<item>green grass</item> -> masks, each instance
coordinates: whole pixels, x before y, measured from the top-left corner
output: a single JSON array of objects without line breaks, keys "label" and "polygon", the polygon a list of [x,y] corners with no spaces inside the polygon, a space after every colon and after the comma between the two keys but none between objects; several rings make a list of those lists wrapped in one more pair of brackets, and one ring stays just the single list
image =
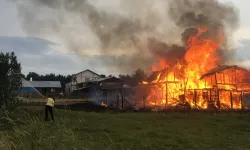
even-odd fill
[{"label": "green grass", "polygon": [[25,150],[32,149],[98,149],[136,149],[140,150],[147,149],[149,150],[160,149],[223,149],[227,150],[234,149],[250,149],[250,113],[238,113],[234,112],[213,114],[215,113],[201,112],[179,113],[175,112],[167,113],[139,112],[141,113],[126,112],[121,113],[113,112],[102,112],[98,113],[94,112],[72,111],[59,110],[55,112],[56,122],[43,122],[43,107],[37,106],[28,106],[20,108],[6,117],[2,119],[8,126],[2,131],[0,131],[0,149],[6,150],[11,149],[21,149]]}]

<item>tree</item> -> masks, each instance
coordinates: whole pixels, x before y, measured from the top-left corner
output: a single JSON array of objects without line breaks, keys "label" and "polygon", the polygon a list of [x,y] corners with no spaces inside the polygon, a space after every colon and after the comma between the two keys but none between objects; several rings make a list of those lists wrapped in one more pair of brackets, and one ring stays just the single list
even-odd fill
[{"label": "tree", "polygon": [[16,104],[17,100],[17,91],[21,89],[22,85],[22,83],[21,64],[17,62],[17,58],[14,52],[8,53],[2,53],[1,51],[0,56],[0,105],[1,109],[3,107],[7,108],[11,107]]},{"label": "tree", "polygon": [[44,75],[40,75],[37,73],[33,72],[29,72],[26,77],[26,80],[30,80],[31,77],[33,79],[31,80],[38,81],[60,81],[62,86],[63,91],[65,88],[66,83],[70,82],[71,81],[71,77],[70,75],[66,76],[62,75],[58,74],[60,75],[56,75],[52,73]]},{"label": "tree", "polygon": [[105,78],[107,76],[102,74],[100,76],[101,78]]},{"label": "tree", "polygon": [[38,80],[39,81],[41,77],[40,76],[40,75],[34,72],[29,72],[29,74],[27,74],[26,79],[26,80],[30,80],[32,77],[32,80]]},{"label": "tree", "polygon": [[142,81],[146,79],[147,75],[143,70],[139,68],[140,69],[138,69],[131,75],[119,75],[119,78],[123,80],[125,84],[132,85],[130,86],[135,86],[137,85]]},{"label": "tree", "polygon": [[143,70],[139,68],[140,69],[137,69],[134,73],[133,75],[132,73],[132,78],[134,82],[136,85],[139,84],[139,83],[147,78],[147,74],[143,71],[145,70]]},{"label": "tree", "polygon": [[131,85],[133,85],[133,80],[131,75],[119,75],[119,78],[124,81],[124,84]]}]

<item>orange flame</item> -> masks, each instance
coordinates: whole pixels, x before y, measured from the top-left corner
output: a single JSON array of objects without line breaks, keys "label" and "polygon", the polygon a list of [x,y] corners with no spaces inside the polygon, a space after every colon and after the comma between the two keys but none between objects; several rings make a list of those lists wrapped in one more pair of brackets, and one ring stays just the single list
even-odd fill
[{"label": "orange flame", "polygon": [[103,101],[101,104],[101,106],[106,107],[107,107],[107,103],[106,105]]},{"label": "orange flame", "polygon": [[[165,59],[161,59],[159,63],[152,67],[152,72],[157,71],[155,70],[166,69],[165,73],[158,73],[156,79],[152,83],[156,84],[150,91],[150,93],[147,98],[147,104],[153,106],[175,106],[179,104],[184,104],[186,101],[191,107],[195,107],[205,109],[209,107],[209,99],[213,101],[213,103],[217,104],[217,99],[221,100],[220,101],[220,105],[222,109],[226,109],[232,107],[235,109],[241,108],[240,100],[232,102],[230,102],[231,97],[235,97],[236,99],[240,99],[240,93],[234,92],[221,92],[219,96],[213,88],[221,88],[219,87],[214,87],[212,83],[215,82],[213,78],[211,81],[204,80],[200,80],[201,76],[217,66],[216,62],[220,61],[220,57],[216,55],[216,52],[220,47],[224,40],[224,34],[222,29],[218,29],[218,34],[215,39],[208,39],[203,36],[209,29],[205,27],[201,27],[197,29],[197,33],[193,36],[189,37],[186,44],[187,46],[187,51],[184,57],[185,64],[179,62],[173,67],[168,67],[167,61]],[[231,90],[234,88],[230,85],[223,85],[222,88],[226,90]],[[148,84],[150,83],[145,81],[141,84]],[[196,91],[192,91],[192,89],[200,89]],[[216,99],[211,99],[212,95]],[[162,93],[158,92],[162,90]]]}]

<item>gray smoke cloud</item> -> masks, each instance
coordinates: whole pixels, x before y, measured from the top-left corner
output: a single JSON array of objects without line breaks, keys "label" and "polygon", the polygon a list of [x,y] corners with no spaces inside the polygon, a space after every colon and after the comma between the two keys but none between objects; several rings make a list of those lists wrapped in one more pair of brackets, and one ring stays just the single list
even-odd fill
[{"label": "gray smoke cloud", "polygon": [[[216,28],[221,27],[225,30],[227,37],[231,37],[232,33],[238,28],[238,11],[232,6],[220,3],[215,0],[159,0],[155,1],[149,0],[109,0],[104,3],[100,0],[13,0],[17,3],[20,17],[24,29],[29,35],[47,38],[53,38],[58,39],[66,46],[69,51],[72,51],[84,57],[95,56],[99,58],[100,63],[111,71],[124,72],[131,72],[138,68],[148,69],[160,58],[165,58],[171,61],[182,58],[186,54],[185,41],[194,31],[191,27],[205,25],[212,29],[208,31],[216,31]],[[226,39],[223,49],[229,49],[228,45],[231,43],[230,39]],[[228,51],[224,51],[223,56],[229,59]],[[209,32],[209,37],[214,37],[214,33]]]}]

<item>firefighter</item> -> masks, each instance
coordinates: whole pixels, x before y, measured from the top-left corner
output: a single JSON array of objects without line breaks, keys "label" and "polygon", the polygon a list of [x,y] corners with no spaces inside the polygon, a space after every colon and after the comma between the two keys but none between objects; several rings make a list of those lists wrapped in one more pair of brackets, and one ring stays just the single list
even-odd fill
[{"label": "firefighter", "polygon": [[47,99],[45,107],[45,121],[49,120],[48,119],[48,113],[50,113],[52,121],[54,121],[53,110],[54,105],[55,103],[55,99],[51,98],[51,97],[50,95]]}]

